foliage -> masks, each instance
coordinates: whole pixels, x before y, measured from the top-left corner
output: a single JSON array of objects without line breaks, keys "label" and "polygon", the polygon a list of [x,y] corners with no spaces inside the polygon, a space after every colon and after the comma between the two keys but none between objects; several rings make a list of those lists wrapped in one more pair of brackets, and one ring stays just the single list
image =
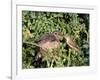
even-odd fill
[{"label": "foliage", "polygon": [[[70,13],[66,13],[50,12],[42,12],[26,11],[22,11],[22,35],[23,39],[22,52],[22,68],[24,69],[39,68],[56,67],[60,67],[83,66],[89,66],[89,14]],[[80,48],[81,49],[81,53],[78,53],[70,48],[69,47],[65,42],[63,39],[60,44],[60,48],[54,50],[50,52],[51,51],[46,52],[44,57],[40,58],[37,60],[36,61],[36,57],[39,52],[39,48],[34,45],[31,44],[36,42],[35,41],[38,39],[47,32],[52,32],[55,31],[60,31],[63,35],[64,37],[67,34],[72,35],[77,44]]]}]

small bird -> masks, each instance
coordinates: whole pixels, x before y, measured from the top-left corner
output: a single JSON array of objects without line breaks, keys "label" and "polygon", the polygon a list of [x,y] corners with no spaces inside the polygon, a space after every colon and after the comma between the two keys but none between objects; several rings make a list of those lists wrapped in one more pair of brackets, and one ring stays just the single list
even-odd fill
[{"label": "small bird", "polygon": [[68,46],[73,49],[79,53],[80,53],[80,49],[79,48],[75,42],[72,38],[72,37],[68,35],[64,37]]},{"label": "small bird", "polygon": [[37,40],[36,39],[35,43],[31,42],[23,42],[25,43],[37,46],[39,49],[39,56],[41,56],[40,53],[43,53],[49,50],[49,51],[53,51],[51,50],[56,49],[60,47],[60,45],[61,33],[58,31],[53,31],[55,32],[47,33],[46,33],[41,37]]},{"label": "small bird", "polygon": [[[37,45],[40,49],[40,51],[37,55],[36,59],[37,59],[43,56],[44,54],[45,56],[45,52],[49,50],[50,51],[54,50],[52,49],[57,49],[60,45],[60,43],[59,45],[61,36],[60,32],[56,31],[55,31],[51,33],[45,33],[42,37],[41,36],[39,40],[37,40],[37,44],[36,47]],[[41,54],[40,55],[40,53],[41,53]]]},{"label": "small bird", "polygon": [[56,31],[55,32],[49,33],[44,34],[42,37],[41,36],[37,43],[38,47],[39,47],[44,50],[48,50],[53,49],[59,47],[59,42],[61,37],[60,32]]}]

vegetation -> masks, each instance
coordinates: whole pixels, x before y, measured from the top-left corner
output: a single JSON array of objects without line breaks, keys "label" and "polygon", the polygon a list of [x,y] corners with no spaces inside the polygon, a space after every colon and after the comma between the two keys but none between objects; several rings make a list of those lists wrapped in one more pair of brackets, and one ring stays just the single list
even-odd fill
[{"label": "vegetation", "polygon": [[[89,66],[89,14],[70,13],[66,13],[50,12],[42,12],[26,11],[22,11],[22,35],[23,39],[22,44],[22,68],[25,69],[41,68],[56,67],[65,67],[82,66]],[[40,58],[37,61],[36,57],[39,52],[38,47],[34,45],[30,44],[32,43],[36,43],[35,41],[38,39],[47,32],[52,32],[55,31],[60,31],[64,37],[67,34],[72,35],[74,40],[75,40],[77,44],[81,50],[81,53],[79,53],[73,50],[66,44],[64,40],[62,40],[60,44],[60,48],[55,49],[52,51],[50,51],[46,52],[44,57]]]}]

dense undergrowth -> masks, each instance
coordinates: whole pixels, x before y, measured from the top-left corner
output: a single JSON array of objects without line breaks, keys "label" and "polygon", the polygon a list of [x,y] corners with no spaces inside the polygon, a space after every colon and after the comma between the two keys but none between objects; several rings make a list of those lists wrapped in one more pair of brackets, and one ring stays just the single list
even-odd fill
[{"label": "dense undergrowth", "polygon": [[[89,14],[85,14],[71,13],[67,13],[49,12],[42,12],[26,11],[22,11],[22,39],[23,37],[22,46],[22,68],[25,69],[41,68],[54,67],[64,67],[81,66],[89,66]],[[39,50],[37,46],[30,44],[32,43],[36,43],[34,42],[47,32],[52,32],[55,31],[60,31],[64,37],[67,34],[72,35],[74,39],[79,47],[81,51],[81,53],[78,53],[70,48],[69,47],[63,40],[61,41],[59,49],[55,49],[51,52],[45,52],[46,56],[43,57],[36,60],[36,57],[39,52]]]}]

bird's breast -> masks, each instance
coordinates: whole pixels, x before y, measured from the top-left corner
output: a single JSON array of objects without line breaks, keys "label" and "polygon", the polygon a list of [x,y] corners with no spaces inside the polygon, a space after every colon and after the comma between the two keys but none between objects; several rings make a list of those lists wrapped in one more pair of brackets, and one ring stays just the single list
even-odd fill
[{"label": "bird's breast", "polygon": [[56,41],[52,42],[47,41],[49,42],[45,42],[44,44],[39,44],[40,47],[45,50],[46,49],[53,49],[58,47],[59,45],[60,44]]}]

